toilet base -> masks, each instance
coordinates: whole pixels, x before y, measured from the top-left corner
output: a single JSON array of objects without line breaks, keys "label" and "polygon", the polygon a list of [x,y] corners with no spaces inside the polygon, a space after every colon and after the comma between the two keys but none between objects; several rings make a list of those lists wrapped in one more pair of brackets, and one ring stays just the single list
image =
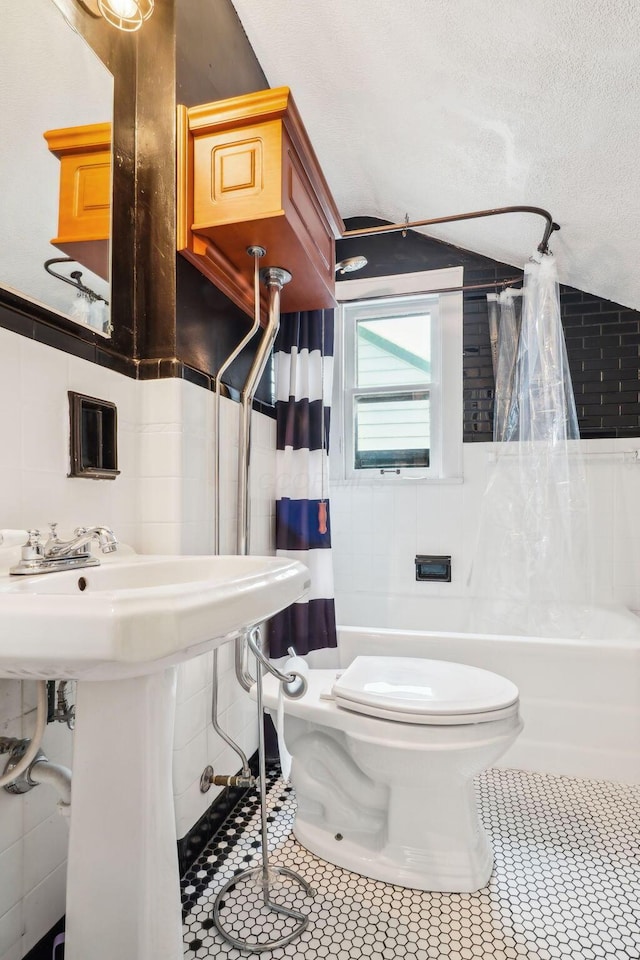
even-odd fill
[{"label": "toilet base", "polygon": [[296,817],[293,833],[297,841],[309,851],[327,862],[361,875],[390,884],[422,891],[458,893],[473,893],[486,886],[490,879],[493,866],[493,855],[488,838],[483,830],[478,836],[473,848],[465,850],[463,854],[454,855],[444,850],[438,854],[430,852],[428,856],[421,850],[397,850],[387,846],[376,852],[367,849],[345,837],[338,839],[324,829]]},{"label": "toilet base", "polygon": [[[340,867],[383,882],[422,891],[470,893],[487,886],[494,861],[489,838],[480,819],[473,779],[501,756],[523,728],[516,703],[486,721],[443,724],[419,724],[389,720],[343,709],[325,695],[334,677],[331,671],[314,670],[309,671],[307,695],[298,700],[284,701],[284,738],[292,757],[291,781],[296,793],[297,810],[293,828],[295,838],[316,856]],[[278,692],[266,690],[265,702],[270,710],[278,709]]]}]

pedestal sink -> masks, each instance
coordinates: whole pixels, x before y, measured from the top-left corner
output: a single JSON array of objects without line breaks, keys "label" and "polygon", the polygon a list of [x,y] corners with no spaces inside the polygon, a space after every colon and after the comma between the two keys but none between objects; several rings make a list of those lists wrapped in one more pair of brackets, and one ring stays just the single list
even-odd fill
[{"label": "pedestal sink", "polygon": [[172,755],[177,663],[204,653],[296,601],[308,587],[308,570],[297,562],[272,557],[150,557],[134,555],[98,567],[27,577],[0,576],[0,677],[23,679],[78,679],[67,894],[66,960],[178,960],[183,955],[180,899],[172,783]]}]

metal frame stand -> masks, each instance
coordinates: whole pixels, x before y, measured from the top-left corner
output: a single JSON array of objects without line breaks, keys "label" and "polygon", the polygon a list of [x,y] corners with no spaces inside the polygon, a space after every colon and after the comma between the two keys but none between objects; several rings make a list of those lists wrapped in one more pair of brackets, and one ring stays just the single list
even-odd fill
[{"label": "metal frame stand", "polygon": [[[276,949],[293,941],[308,927],[309,918],[298,911],[276,903],[271,899],[271,885],[276,875],[286,877],[297,883],[307,896],[314,896],[315,892],[311,886],[295,872],[287,868],[270,866],[269,861],[266,795],[266,769],[265,754],[262,677],[265,666],[279,677],[283,676],[270,665],[260,650],[258,631],[254,630],[249,638],[249,645],[256,656],[257,676],[256,681],[259,740],[258,744],[259,762],[259,791],[261,822],[261,863],[256,867],[248,869],[232,877],[220,890],[215,900],[213,910],[213,919],[218,931],[227,941],[240,950],[257,953]],[[263,904],[275,913],[300,921],[294,930],[280,938],[264,942],[237,937],[225,928],[220,912],[223,899],[228,892],[247,880],[257,881],[262,890]],[[289,675],[284,680],[291,681],[297,675]]]}]

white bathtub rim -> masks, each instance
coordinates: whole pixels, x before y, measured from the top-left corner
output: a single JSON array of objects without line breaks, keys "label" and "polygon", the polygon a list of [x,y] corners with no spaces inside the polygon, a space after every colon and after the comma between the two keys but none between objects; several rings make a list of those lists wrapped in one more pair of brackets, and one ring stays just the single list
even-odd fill
[{"label": "white bathtub rim", "polygon": [[485,641],[502,645],[516,643],[528,646],[540,645],[554,647],[578,648],[583,647],[597,649],[600,645],[607,650],[640,650],[640,618],[639,618],[637,638],[620,638],[599,640],[580,638],[559,638],[513,634],[474,633],[461,630],[451,631],[397,628],[368,626],[364,624],[356,626],[337,625],[338,647],[340,647],[340,634],[366,634],[370,637],[382,640],[401,635],[410,638],[424,637],[426,639],[447,641],[458,640],[481,642]]},{"label": "white bathtub rim", "polygon": [[640,643],[640,612],[620,603],[551,604],[504,598],[476,598],[427,592],[421,596],[414,594],[393,594],[387,596],[378,592],[355,591],[336,598],[336,613],[338,624],[344,627],[459,633],[487,636],[528,637],[535,639],[554,639],[596,644],[628,641]]}]

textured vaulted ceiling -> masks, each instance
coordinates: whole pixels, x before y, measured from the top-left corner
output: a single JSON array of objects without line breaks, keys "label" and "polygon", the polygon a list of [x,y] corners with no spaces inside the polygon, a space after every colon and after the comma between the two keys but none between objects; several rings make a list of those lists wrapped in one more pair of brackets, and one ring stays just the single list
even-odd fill
[{"label": "textured vaulted ceiling", "polygon": [[[343,217],[366,214],[392,220],[428,218],[489,207],[522,204],[546,207],[563,229],[551,239],[563,283],[640,309],[640,4],[636,0],[232,0],[271,86],[290,86]],[[514,215],[430,229],[430,235],[520,267],[541,240],[544,223],[537,218]]]}]

